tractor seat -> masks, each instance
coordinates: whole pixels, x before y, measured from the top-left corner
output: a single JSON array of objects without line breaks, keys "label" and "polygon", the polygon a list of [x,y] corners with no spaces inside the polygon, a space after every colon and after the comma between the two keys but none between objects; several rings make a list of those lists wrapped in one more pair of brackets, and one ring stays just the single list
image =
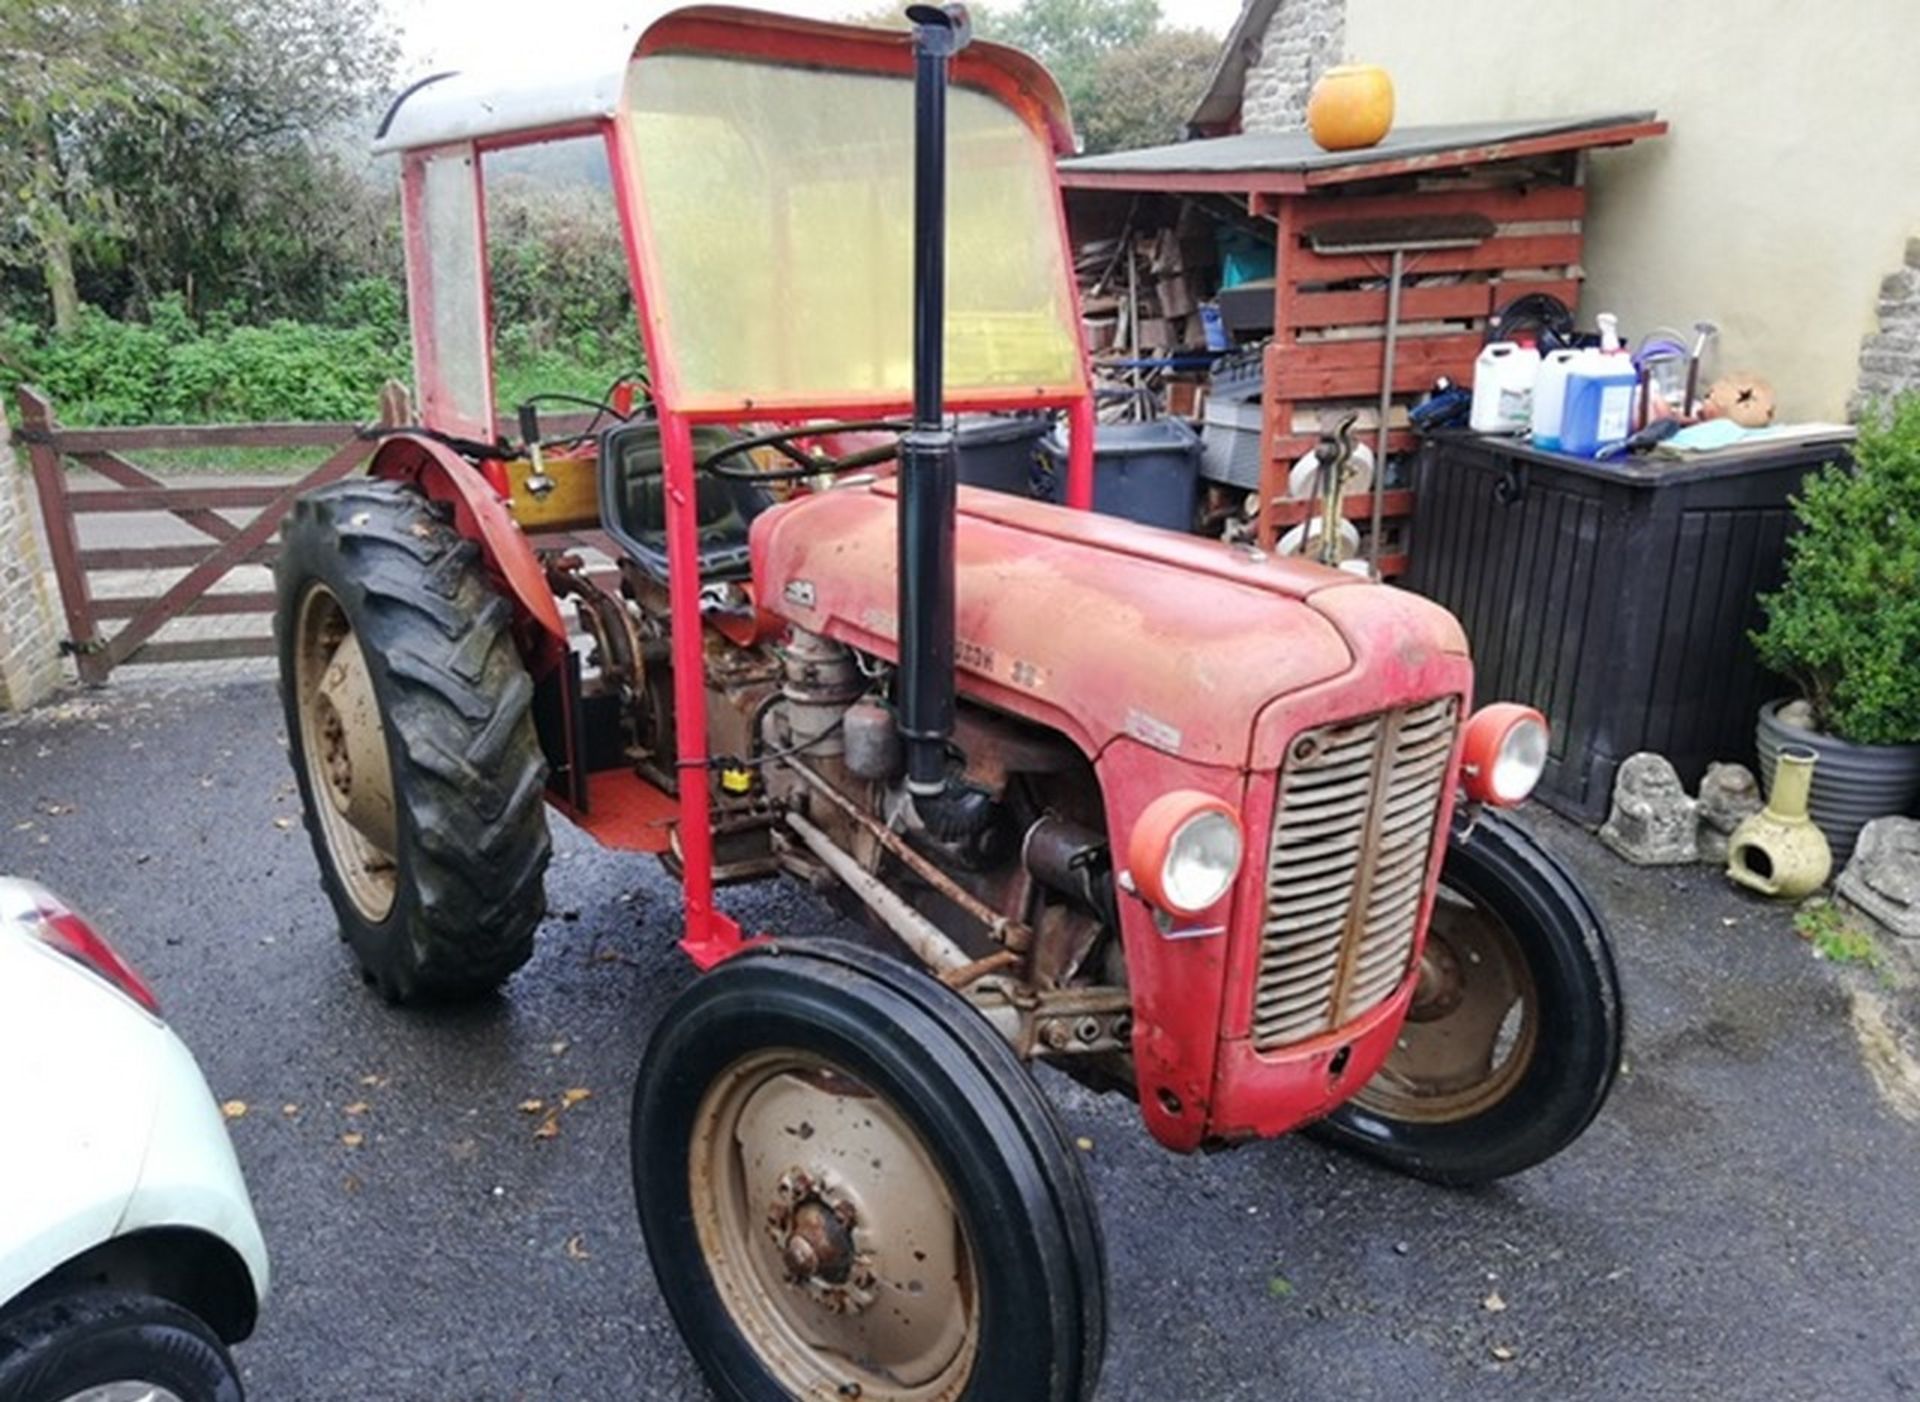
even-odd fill
[{"label": "tractor seat", "polygon": [[[657,422],[641,421],[616,425],[603,433],[598,453],[603,524],[608,532],[646,572],[665,585],[669,572],[661,436]],[[749,524],[773,500],[765,488],[699,471],[696,476],[699,572],[703,581],[744,579],[750,574]],[[692,429],[695,461],[703,460],[735,440],[736,435],[722,426],[704,425]]]}]

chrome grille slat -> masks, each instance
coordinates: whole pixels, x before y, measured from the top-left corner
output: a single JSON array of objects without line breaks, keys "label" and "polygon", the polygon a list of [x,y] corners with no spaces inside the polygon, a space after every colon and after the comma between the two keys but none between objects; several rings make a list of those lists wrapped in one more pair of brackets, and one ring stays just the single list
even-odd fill
[{"label": "chrome grille slat", "polygon": [[1377,1006],[1399,987],[1406,972],[1458,724],[1455,698],[1442,698],[1398,711],[1322,727],[1295,738],[1282,776],[1268,856],[1267,905],[1253,1004],[1253,1040],[1256,1050],[1269,1051],[1318,1035]]}]

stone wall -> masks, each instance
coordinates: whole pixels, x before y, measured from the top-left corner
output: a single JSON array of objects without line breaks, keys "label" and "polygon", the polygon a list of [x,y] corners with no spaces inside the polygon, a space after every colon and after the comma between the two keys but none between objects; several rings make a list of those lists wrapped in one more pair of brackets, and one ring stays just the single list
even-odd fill
[{"label": "stone wall", "polygon": [[1242,128],[1248,132],[1298,129],[1304,125],[1305,107],[1313,83],[1325,69],[1340,62],[1345,39],[1346,0],[1279,0],[1261,43],[1260,55],[1246,73],[1241,116]]},{"label": "stone wall", "polygon": [[41,549],[34,529],[33,506],[24,459],[16,462],[6,422],[0,416],[0,711],[25,709],[47,696],[57,686],[61,675],[56,617]]},{"label": "stone wall", "polygon": [[1920,238],[1908,239],[1903,267],[1882,280],[1877,303],[1878,331],[1863,339],[1860,361],[1860,380],[1854,404],[1856,414],[1870,403],[1907,390],[1920,389]]}]

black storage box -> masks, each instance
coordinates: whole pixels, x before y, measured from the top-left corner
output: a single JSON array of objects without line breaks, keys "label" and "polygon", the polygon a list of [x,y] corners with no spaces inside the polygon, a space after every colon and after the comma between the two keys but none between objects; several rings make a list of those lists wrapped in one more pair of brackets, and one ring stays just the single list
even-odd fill
[{"label": "black storage box", "polygon": [[1536,794],[1550,809],[1590,824],[1605,819],[1620,762],[1639,750],[1655,750],[1670,759],[1690,789],[1714,760],[1753,762],[1758,706],[1791,687],[1761,670],[1748,637],[1763,621],[1758,596],[1780,585],[1785,542],[1796,523],[1788,499],[1821,464],[1849,456],[1845,441],[1730,449],[1698,460],[1597,462],[1538,451],[1513,441],[1449,431],[1426,441],[1419,454],[1410,567],[1401,584],[1446,606],[1461,620],[1473,651],[1477,705],[1499,700],[1525,701],[1545,713],[1553,733],[1549,760]]},{"label": "black storage box", "polygon": [[957,430],[958,463],[957,474],[961,484],[988,488],[1022,496],[1032,496],[1035,492],[1037,451],[1040,439],[1049,431],[1050,416],[1025,414],[960,419]]},{"label": "black storage box", "polygon": [[[1184,533],[1193,529],[1201,455],[1201,438],[1184,422],[1175,418],[1138,423],[1100,424],[1096,431],[1093,508],[1097,511]],[[1062,500],[1067,464],[1067,441],[1063,431],[1055,429],[1040,445],[1050,480],[1042,494],[1047,500]]]}]

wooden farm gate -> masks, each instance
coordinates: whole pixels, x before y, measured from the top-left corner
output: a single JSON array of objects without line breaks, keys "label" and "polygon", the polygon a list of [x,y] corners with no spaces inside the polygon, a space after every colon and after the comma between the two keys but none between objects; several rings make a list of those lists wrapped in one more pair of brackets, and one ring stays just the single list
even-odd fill
[{"label": "wooden farm gate", "polygon": [[[266,633],[173,640],[154,638],[168,622],[184,616],[267,614],[275,607],[272,591],[219,591],[212,587],[239,565],[272,563],[280,521],[300,494],[347,475],[365,460],[376,444],[348,422],[101,428],[60,427],[51,401],[32,387],[22,386],[16,395],[22,426],[15,439],[28,453],[66,623],[63,649],[75,657],[81,681],[98,686],[121,664],[194,661],[271,655],[274,643]],[[126,456],[135,451],[186,448],[309,448],[326,452],[316,467],[283,483],[211,486],[174,486]],[[207,538],[204,544],[154,544],[93,548],[82,546],[79,519],[92,513],[167,513]],[[186,572],[151,594],[94,596],[88,578],[103,571],[180,571]],[[76,488],[68,479],[67,462],[85,466],[110,486]],[[224,513],[248,513],[252,517],[237,522]]]}]

